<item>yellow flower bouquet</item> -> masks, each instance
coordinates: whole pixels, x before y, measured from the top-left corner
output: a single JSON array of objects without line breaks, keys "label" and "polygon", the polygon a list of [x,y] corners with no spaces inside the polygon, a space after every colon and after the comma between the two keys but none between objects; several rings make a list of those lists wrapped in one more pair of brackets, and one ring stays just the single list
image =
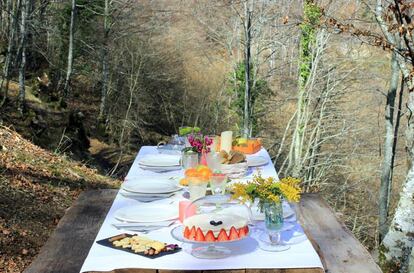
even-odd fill
[{"label": "yellow flower bouquet", "polygon": [[249,201],[253,203],[256,198],[260,199],[259,200],[259,205],[262,209],[264,203],[280,203],[282,199],[284,199],[290,202],[298,202],[300,199],[301,190],[300,185],[300,179],[289,177],[284,178],[280,180],[277,180],[273,177],[263,178],[260,173],[258,175],[254,175],[252,180],[245,183],[234,183],[231,190],[232,194],[232,199],[237,199],[243,202]]}]

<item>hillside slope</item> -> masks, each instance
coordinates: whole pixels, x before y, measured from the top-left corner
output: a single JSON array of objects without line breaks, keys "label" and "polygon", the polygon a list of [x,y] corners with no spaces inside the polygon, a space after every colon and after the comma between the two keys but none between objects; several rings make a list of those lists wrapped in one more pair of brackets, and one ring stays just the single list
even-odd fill
[{"label": "hillside slope", "polygon": [[17,133],[5,127],[0,127],[0,268],[0,272],[20,272],[28,266],[50,234],[66,210],[83,190],[99,188],[113,188],[119,186],[119,181],[100,175],[94,170],[86,167],[63,156],[57,155],[42,149],[23,138]]}]

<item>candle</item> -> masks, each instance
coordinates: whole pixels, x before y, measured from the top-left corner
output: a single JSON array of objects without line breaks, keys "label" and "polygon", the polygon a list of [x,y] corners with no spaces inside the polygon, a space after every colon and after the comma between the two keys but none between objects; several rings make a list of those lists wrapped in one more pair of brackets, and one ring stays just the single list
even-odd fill
[{"label": "candle", "polygon": [[187,211],[187,209],[190,205],[193,202],[189,201],[180,201],[179,204],[179,219],[182,223],[183,222],[185,218],[193,215],[196,213],[196,209],[194,205],[192,205]]},{"label": "candle", "polygon": [[223,150],[227,152],[228,154],[231,151],[232,147],[232,131],[226,131],[221,133],[221,150]]}]

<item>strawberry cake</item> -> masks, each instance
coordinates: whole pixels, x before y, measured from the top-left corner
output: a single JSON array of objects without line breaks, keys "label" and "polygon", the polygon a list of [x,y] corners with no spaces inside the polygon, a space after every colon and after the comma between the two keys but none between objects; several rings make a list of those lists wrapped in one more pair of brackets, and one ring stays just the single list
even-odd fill
[{"label": "strawberry cake", "polygon": [[231,214],[225,214],[209,213],[207,214],[200,214],[192,216],[184,220],[184,237],[189,240],[206,242],[223,241],[231,241],[240,239],[247,236],[249,231],[247,224],[247,220],[243,217]]}]

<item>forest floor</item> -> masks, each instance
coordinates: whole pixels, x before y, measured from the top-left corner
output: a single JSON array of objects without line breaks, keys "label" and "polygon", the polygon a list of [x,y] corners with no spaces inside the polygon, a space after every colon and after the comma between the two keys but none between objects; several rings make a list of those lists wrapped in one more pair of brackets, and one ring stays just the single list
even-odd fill
[{"label": "forest floor", "polygon": [[97,170],[87,167],[64,156],[47,151],[33,144],[14,131],[6,127],[0,127],[0,257],[0,272],[22,272],[24,268],[28,266],[56,226],[59,220],[81,192],[88,189],[107,188],[115,188],[120,185],[120,181],[98,174]]}]

